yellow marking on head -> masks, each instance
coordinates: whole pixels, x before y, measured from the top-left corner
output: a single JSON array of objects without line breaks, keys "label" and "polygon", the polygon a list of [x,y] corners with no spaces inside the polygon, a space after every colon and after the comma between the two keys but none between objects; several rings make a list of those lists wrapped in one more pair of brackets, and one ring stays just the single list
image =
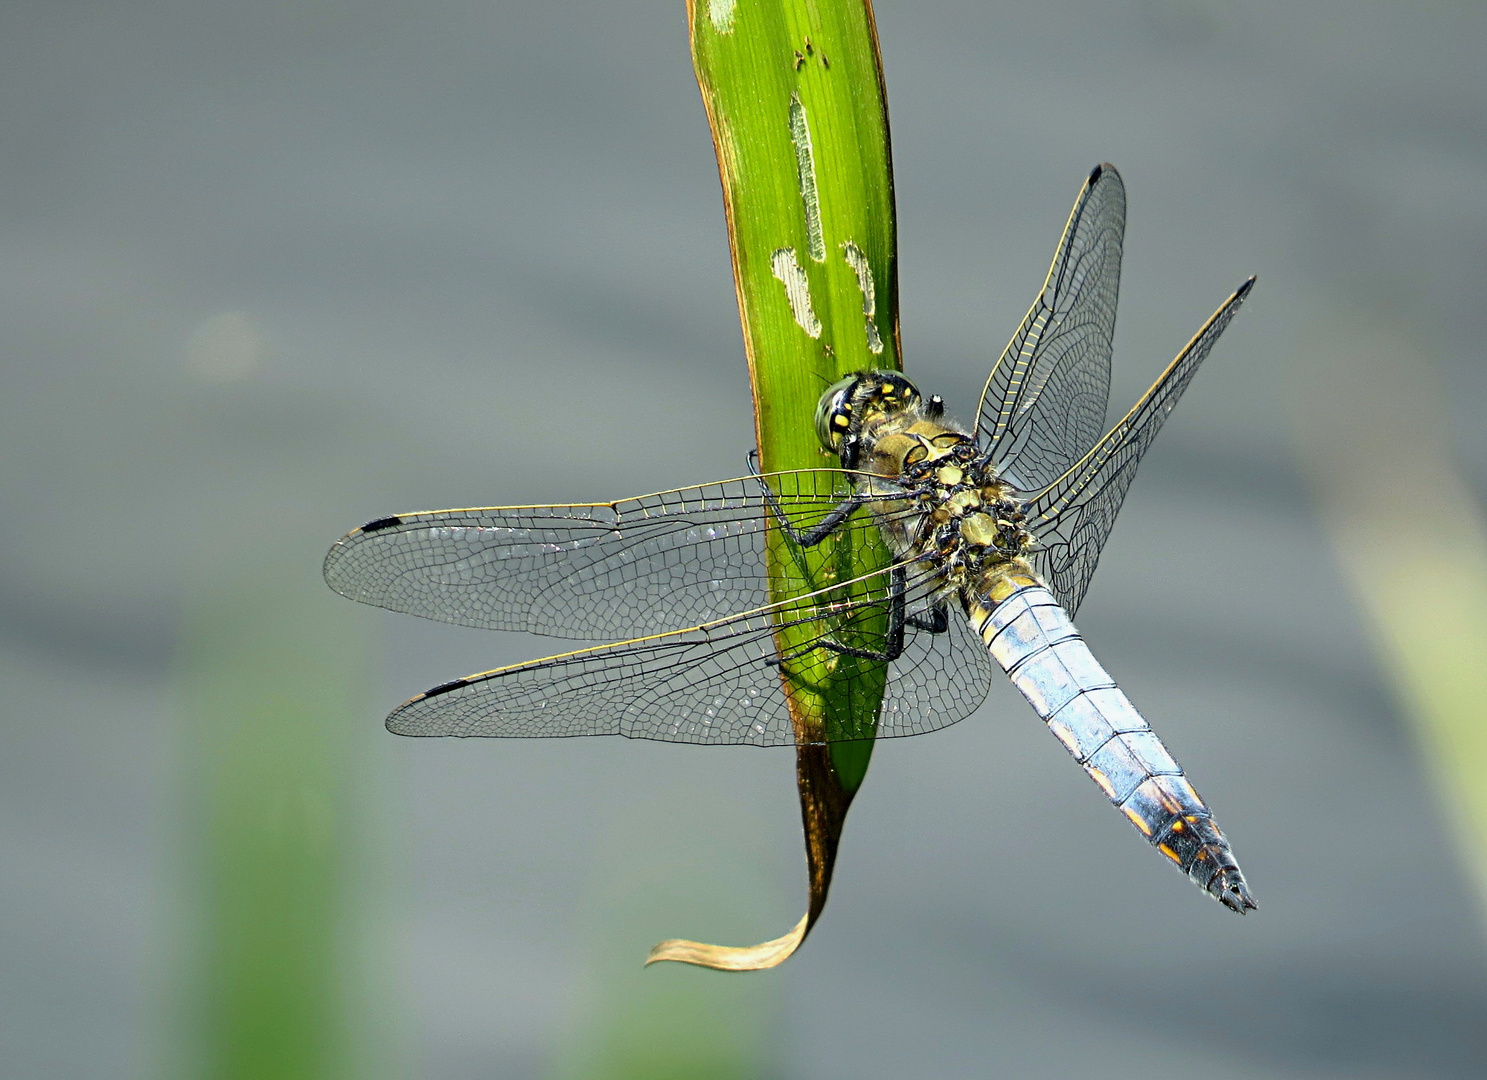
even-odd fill
[{"label": "yellow marking on head", "polygon": [[850,426],[850,421],[848,417],[839,413],[833,417],[833,426],[844,428]]}]

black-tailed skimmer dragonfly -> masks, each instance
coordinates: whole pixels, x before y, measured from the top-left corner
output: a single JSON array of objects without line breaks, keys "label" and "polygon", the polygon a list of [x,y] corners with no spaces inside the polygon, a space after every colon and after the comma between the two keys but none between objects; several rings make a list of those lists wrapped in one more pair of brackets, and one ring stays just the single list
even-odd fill
[{"label": "black-tailed skimmer dragonfly", "polygon": [[[1140,459],[1254,283],[1252,278],[1223,303],[1130,411],[1104,434],[1126,200],[1120,175],[1107,164],[1093,170],[1078,196],[1042,290],[988,378],[974,434],[943,416],[943,403],[892,371],[858,371],[827,389],[814,417],[821,444],[840,459],[840,468],[762,474],[611,503],[486,508],[403,514],[370,522],[335,543],[324,563],[326,581],[346,597],[388,609],[467,626],[616,642],[460,678],[414,697],[387,717],[390,731],[417,736],[553,737],[603,734],[690,743],[771,745],[915,735],[956,723],[983,703],[995,665],[1001,668],[1084,770],[1151,843],[1209,894],[1237,913],[1256,907],[1226,839],[1178,764],[1090,651],[1071,622]],[[832,679],[860,681],[882,703],[868,726],[793,728],[785,695]],[[800,587],[781,596],[765,570],[768,545]]]}]

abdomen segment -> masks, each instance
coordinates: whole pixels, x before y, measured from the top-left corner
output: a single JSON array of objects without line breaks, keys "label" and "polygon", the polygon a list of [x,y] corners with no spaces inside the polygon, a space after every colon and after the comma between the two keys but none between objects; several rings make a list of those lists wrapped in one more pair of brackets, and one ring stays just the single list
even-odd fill
[{"label": "abdomen segment", "polygon": [[989,598],[968,603],[968,613],[993,658],[1093,780],[1157,850],[1175,863],[1199,886],[1230,909],[1242,913],[1256,907],[1227,842],[1208,809],[1160,740],[1088,649],[1069,617],[1045,587],[1029,584],[994,605]]}]

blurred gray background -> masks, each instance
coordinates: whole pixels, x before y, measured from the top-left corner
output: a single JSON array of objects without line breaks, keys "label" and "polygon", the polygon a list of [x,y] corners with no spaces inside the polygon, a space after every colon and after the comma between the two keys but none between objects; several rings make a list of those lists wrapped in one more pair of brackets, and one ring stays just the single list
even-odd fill
[{"label": "blurred gray background", "polygon": [[[651,2],[10,2],[0,11],[0,452],[4,515],[0,525],[0,1060],[7,1077],[157,1076],[174,1053],[189,975],[199,792],[180,686],[190,627],[213,621],[217,583],[273,579],[299,598],[316,633],[362,642],[339,791],[346,802],[344,1008],[379,1047],[363,1072],[444,1080],[601,1074],[582,1055],[651,994],[663,1019],[732,1025],[743,1075],[820,1080],[917,1077],[1480,1077],[1487,1057],[1487,959],[1480,908],[1294,462],[1286,398],[1328,328],[1387,324],[1444,385],[1452,407],[1445,435],[1479,497],[1487,470],[1484,262],[1487,11],[1480,4],[1151,0],[1030,5],[878,0],[893,129],[906,370],[968,419],[986,371],[1035,293],[1079,182],[1102,159],[1120,167],[1131,197],[1113,407],[1122,411],[1246,274],[1261,281],[1144,465],[1079,619],[1087,637],[1216,807],[1262,906],[1242,921],[1203,898],[1142,844],[1007,687],[950,731],[880,746],[848,825],[829,911],[802,951],[777,972],[743,978],[638,967],[651,943],[673,934],[743,945],[785,932],[805,900],[791,754],[627,743],[396,740],[380,724],[394,703],[439,681],[558,649],[556,643],[360,612],[319,583],[319,559],[337,535],[376,515],[447,506],[598,500],[739,474],[753,425],[713,153],[689,61],[683,5]],[[1390,492],[1380,511],[1408,537],[1408,492]]]}]

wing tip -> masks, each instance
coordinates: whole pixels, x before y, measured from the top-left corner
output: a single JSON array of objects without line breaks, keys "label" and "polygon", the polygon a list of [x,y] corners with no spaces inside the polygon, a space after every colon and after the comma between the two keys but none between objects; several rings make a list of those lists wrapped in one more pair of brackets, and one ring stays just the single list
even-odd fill
[{"label": "wing tip", "polygon": [[1101,179],[1107,172],[1118,178],[1120,174],[1114,165],[1109,162],[1102,162],[1093,167],[1088,176],[1086,183],[1091,186]]},{"label": "wing tip", "polygon": [[360,537],[398,526],[403,523],[403,518],[398,516],[387,516],[370,521],[346,534],[332,545],[322,562],[322,574],[328,585],[337,593],[350,599],[361,601],[361,597],[343,587],[335,578],[335,564],[354,542]]},{"label": "wing tip", "polygon": [[439,696],[467,686],[473,681],[468,677],[449,681],[438,685],[406,701],[391,713],[385,720],[385,727],[390,733],[406,736],[419,735],[428,733],[416,730],[405,722],[405,714],[411,709],[430,698]]},{"label": "wing tip", "polygon": [[1257,275],[1250,275],[1235,292],[1234,298],[1241,301],[1247,298],[1257,281]]}]

